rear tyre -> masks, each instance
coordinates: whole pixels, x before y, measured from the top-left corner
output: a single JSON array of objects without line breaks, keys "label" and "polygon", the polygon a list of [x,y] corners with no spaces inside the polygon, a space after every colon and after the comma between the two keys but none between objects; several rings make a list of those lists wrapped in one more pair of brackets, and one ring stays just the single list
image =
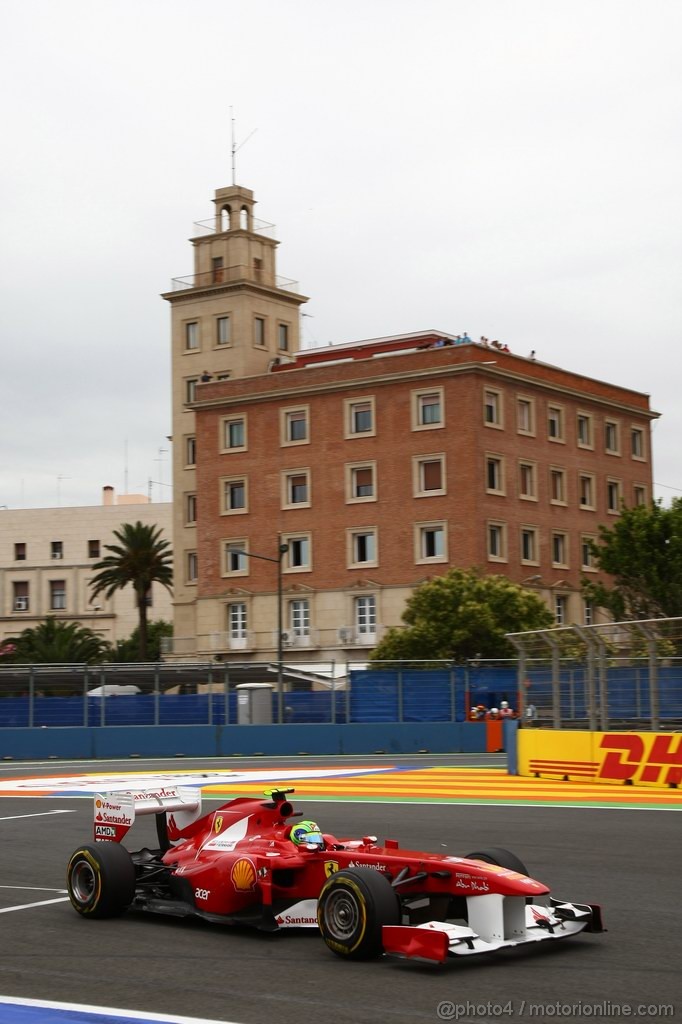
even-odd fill
[{"label": "rear tyre", "polygon": [[466,855],[466,859],[476,860],[495,865],[514,871],[527,876],[529,873],[524,863],[513,853],[503,848],[489,848],[478,852],[474,852]]},{"label": "rear tyre", "polygon": [[104,842],[82,847],[75,851],[70,859],[67,870],[67,885],[70,900],[77,913],[94,918],[105,918],[118,916],[124,912],[133,900],[135,891],[135,870],[129,851],[117,843]]},{"label": "rear tyre", "polygon": [[331,875],[323,888],[318,901],[318,925],[328,947],[337,955],[348,959],[365,960],[376,958],[383,953],[382,926],[399,924],[401,916],[399,898],[388,880],[375,870],[366,868],[341,870]]}]

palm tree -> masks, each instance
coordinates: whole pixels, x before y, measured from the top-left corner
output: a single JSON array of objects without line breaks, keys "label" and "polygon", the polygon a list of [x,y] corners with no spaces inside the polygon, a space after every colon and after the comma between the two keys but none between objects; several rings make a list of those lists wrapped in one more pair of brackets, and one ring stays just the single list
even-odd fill
[{"label": "palm tree", "polygon": [[58,620],[49,616],[46,620],[14,637],[3,645],[3,651],[13,647],[7,658],[8,661],[23,663],[58,664],[93,664],[101,662],[110,654],[110,645],[91,629],[79,626],[77,623]]},{"label": "palm tree", "polygon": [[119,544],[105,545],[105,550],[111,553],[95,565],[94,569],[99,570],[91,581],[92,599],[103,592],[108,599],[113,593],[131,584],[134,588],[138,612],[139,646],[139,661],[147,660],[147,614],[150,601],[152,584],[157,581],[171,591],[172,573],[170,543],[161,537],[161,528],[151,525],[145,525],[139,521],[134,524],[123,524],[113,533]]}]

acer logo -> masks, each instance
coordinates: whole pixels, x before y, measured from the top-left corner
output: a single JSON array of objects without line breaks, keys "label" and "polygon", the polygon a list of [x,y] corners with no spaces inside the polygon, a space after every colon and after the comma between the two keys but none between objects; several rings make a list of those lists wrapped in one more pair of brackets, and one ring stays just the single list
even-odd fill
[{"label": "acer logo", "polygon": [[203,888],[197,888],[194,893],[195,899],[204,900],[208,899],[211,891]]}]

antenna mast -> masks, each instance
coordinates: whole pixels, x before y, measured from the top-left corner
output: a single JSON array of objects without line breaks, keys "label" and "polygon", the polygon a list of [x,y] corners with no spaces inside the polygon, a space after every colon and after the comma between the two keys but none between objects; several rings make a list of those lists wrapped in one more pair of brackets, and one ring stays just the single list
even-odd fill
[{"label": "antenna mast", "polygon": [[237,153],[255,133],[258,129],[254,129],[238,146],[236,142],[235,131],[235,119],[233,115],[233,108],[230,106],[231,116],[231,154],[232,176],[232,185],[236,187],[236,155]]}]

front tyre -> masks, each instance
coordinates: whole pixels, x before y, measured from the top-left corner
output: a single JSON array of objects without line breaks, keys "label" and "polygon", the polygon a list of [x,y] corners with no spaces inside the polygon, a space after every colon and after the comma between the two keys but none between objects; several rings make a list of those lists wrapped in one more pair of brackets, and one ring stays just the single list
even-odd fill
[{"label": "front tyre", "polygon": [[69,861],[67,872],[67,884],[70,902],[78,913],[93,918],[105,918],[118,916],[124,912],[133,900],[135,891],[135,869],[129,851],[115,842],[104,842],[82,847],[75,851]]},{"label": "front tyre", "polygon": [[519,873],[528,877],[529,873],[524,863],[513,853],[503,848],[490,848],[477,852],[471,853],[466,855],[466,859],[476,860],[502,867]]},{"label": "front tyre", "polygon": [[365,868],[340,870],[329,877],[323,888],[318,901],[318,925],[328,947],[337,955],[348,959],[363,960],[376,958],[383,953],[382,930],[383,925],[395,925],[400,923],[400,905],[398,896],[388,880],[375,870]]}]

